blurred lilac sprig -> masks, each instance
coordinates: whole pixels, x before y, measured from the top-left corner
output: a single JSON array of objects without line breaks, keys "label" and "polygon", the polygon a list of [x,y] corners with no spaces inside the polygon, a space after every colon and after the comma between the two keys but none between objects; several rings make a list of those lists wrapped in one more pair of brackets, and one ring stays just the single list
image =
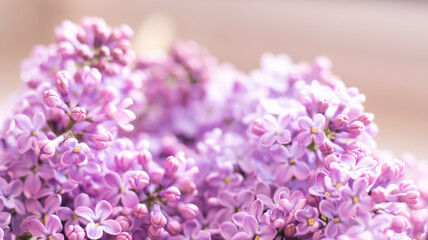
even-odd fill
[{"label": "blurred lilac sprig", "polygon": [[67,21],[55,29],[56,43],[46,47],[37,45],[31,57],[22,63],[22,86],[13,102],[13,113],[5,118],[1,132],[0,155],[0,239],[115,239],[120,240],[143,239],[277,239],[426,239],[428,229],[427,190],[423,182],[425,165],[406,155],[399,159],[377,149],[373,138],[377,132],[373,114],[364,111],[365,96],[355,88],[347,88],[341,80],[331,72],[331,62],[325,57],[318,57],[313,64],[303,63],[295,64],[285,55],[262,55],[261,67],[246,74],[227,64],[221,64],[204,49],[192,42],[175,41],[170,51],[157,56],[137,56],[131,49],[132,30],[126,25],[112,29],[100,18],[84,18],[80,25]]}]

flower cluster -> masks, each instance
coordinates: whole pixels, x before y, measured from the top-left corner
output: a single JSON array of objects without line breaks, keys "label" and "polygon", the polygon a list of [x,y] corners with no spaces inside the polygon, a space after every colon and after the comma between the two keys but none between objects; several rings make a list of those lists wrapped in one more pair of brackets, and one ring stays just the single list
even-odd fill
[{"label": "flower cluster", "polygon": [[260,68],[244,74],[229,64],[221,64],[204,49],[193,43],[176,41],[169,51],[156,56],[137,56],[131,49],[132,30],[126,25],[112,29],[100,18],[84,18],[80,25],[67,21],[55,29],[56,43],[46,47],[39,45],[22,65],[23,84],[13,102],[13,113],[5,118],[0,133],[0,239],[115,239],[119,240],[160,239],[223,239],[227,240],[335,239],[425,239],[428,235],[428,191],[423,184],[425,164],[406,155],[399,159],[386,152],[378,151],[373,138],[377,132],[373,114],[364,111],[365,96],[355,88],[347,88],[341,80],[331,72],[331,62],[325,57],[317,57],[314,64],[294,63],[285,55],[263,54]]}]

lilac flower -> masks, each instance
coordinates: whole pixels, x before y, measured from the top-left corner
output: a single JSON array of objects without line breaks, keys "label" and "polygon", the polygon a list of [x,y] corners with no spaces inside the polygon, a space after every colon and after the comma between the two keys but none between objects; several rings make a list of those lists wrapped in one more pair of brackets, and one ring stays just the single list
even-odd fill
[{"label": "lilac flower", "polygon": [[340,159],[340,163],[332,163],[331,166],[337,167],[340,169],[342,169],[347,172],[352,179],[355,179],[359,177],[366,171],[371,169],[375,167],[377,163],[372,157],[366,157],[362,158],[357,161],[353,156],[349,155],[341,155]]},{"label": "lilac flower", "polygon": [[218,170],[214,172],[209,174],[206,178],[207,183],[211,185],[212,186],[218,187],[222,189],[229,187],[233,187],[238,186],[242,183],[243,179],[242,175],[234,172],[233,166],[230,162],[226,162],[220,166]]},{"label": "lilac flower", "polygon": [[255,239],[266,240],[270,240],[274,238],[276,234],[276,229],[271,226],[265,225],[260,225],[255,217],[250,215],[248,215],[244,217],[243,222],[243,229],[244,231],[236,233],[233,237],[232,239],[235,240],[250,240]]},{"label": "lilac flower", "polygon": [[321,114],[315,114],[313,118],[313,120],[308,117],[300,117],[298,123],[302,131],[298,136],[297,140],[299,144],[304,145],[308,145],[311,141],[313,139],[315,143],[315,144],[320,145],[322,144],[325,138],[324,127],[326,121],[325,117]]},{"label": "lilac flower", "polygon": [[61,195],[57,194],[56,194],[49,196],[44,202],[44,207],[38,200],[34,198],[30,198],[26,200],[26,205],[28,212],[32,214],[29,218],[36,218],[40,220],[45,220],[48,216],[56,213],[61,205],[62,200]]},{"label": "lilac flower", "polygon": [[339,211],[337,205],[329,200],[323,200],[320,204],[320,211],[325,217],[329,219],[326,229],[325,233],[327,237],[332,238],[333,238],[338,235],[338,234],[343,233],[352,225],[352,220],[348,218],[342,218],[339,213]]},{"label": "lilac flower", "polygon": [[271,147],[276,141],[280,144],[288,144],[291,140],[291,136],[290,131],[286,128],[290,121],[290,115],[283,115],[279,117],[278,121],[271,115],[265,115],[262,120],[262,125],[265,131],[265,132],[261,137],[260,142],[262,146],[267,147]]},{"label": "lilac flower", "polygon": [[3,209],[3,203],[6,208],[7,208],[16,210],[18,214],[23,215],[24,215],[26,211],[24,206],[20,199],[20,195],[21,195],[23,189],[23,185],[21,181],[19,180],[15,180],[9,183],[4,179],[0,177],[0,195],[1,197],[0,202],[3,202],[2,207]]},{"label": "lilac flower", "polygon": [[277,169],[276,174],[276,178],[279,183],[283,183],[287,182],[294,176],[299,180],[304,180],[308,177],[309,173],[309,168],[306,163],[300,160],[303,154],[302,148],[295,142],[294,142],[289,150],[284,146],[277,144],[272,147],[270,151],[272,158],[276,161],[282,163]]},{"label": "lilac flower", "polygon": [[312,232],[316,231],[319,227],[320,225],[318,215],[319,214],[317,209],[312,207],[307,207],[309,208],[298,210],[295,215],[296,215],[296,219],[300,222],[297,226],[297,234],[304,235],[308,233],[308,232]]},{"label": "lilac flower", "polygon": [[114,172],[111,172],[105,175],[104,179],[106,186],[108,186],[109,190],[105,192],[104,199],[110,202],[113,206],[117,205],[120,200],[124,207],[132,208],[138,204],[138,198],[137,194],[130,189],[129,179],[130,177],[130,172],[123,174],[123,181],[118,174]]},{"label": "lilac flower", "polygon": [[8,227],[11,221],[11,214],[7,212],[2,212],[3,208],[1,201],[0,203],[0,239],[3,239],[5,234],[6,233],[4,232],[9,230]]},{"label": "lilac flower", "polygon": [[359,178],[353,182],[352,188],[348,187],[349,186],[344,187],[340,190],[341,198],[344,202],[340,205],[339,210],[340,216],[345,218],[349,218],[355,215],[357,211],[365,212],[369,212],[372,208],[372,202],[370,198],[366,193],[367,189],[367,181],[363,178]]},{"label": "lilac flower", "polygon": [[80,222],[84,222],[84,218],[80,217],[75,213],[75,209],[76,209],[81,206],[89,206],[90,204],[90,199],[88,195],[84,193],[81,193],[75,197],[73,203],[73,208],[65,207],[60,207],[57,212],[58,217],[63,221],[67,221],[66,222],[64,226],[66,229],[71,225],[79,225]]},{"label": "lilac flower", "polygon": [[231,218],[234,213],[242,211],[246,209],[253,201],[254,197],[253,193],[249,190],[243,190],[236,194],[226,191],[220,192],[218,198],[219,203],[225,208],[219,210],[216,215],[216,221],[219,223],[223,222],[227,219],[231,219]]},{"label": "lilac flower", "polygon": [[183,235],[179,235],[171,237],[168,239],[175,240],[209,240],[211,239],[211,235],[208,231],[200,229],[200,224],[195,220],[187,220],[183,225]]},{"label": "lilac flower", "polygon": [[136,118],[135,114],[130,110],[126,108],[128,108],[133,104],[133,100],[130,98],[126,98],[116,107],[113,103],[109,104],[107,108],[106,106],[105,112],[111,116],[118,124],[123,130],[128,131],[132,131],[135,127],[129,123],[136,119]]},{"label": "lilac flower", "polygon": [[342,186],[340,185],[333,186],[331,178],[325,173],[323,172],[319,172],[316,177],[316,186],[312,187],[309,188],[309,192],[313,195],[321,197],[324,197],[328,199],[336,199],[340,196],[339,195],[338,189]]},{"label": "lilac flower", "polygon": [[95,213],[89,207],[83,206],[79,207],[75,210],[76,214],[84,218],[89,222],[86,227],[86,231],[88,238],[93,239],[98,239],[102,237],[104,232],[113,235],[118,235],[121,231],[121,226],[114,220],[108,219],[112,213],[113,209],[109,202],[102,200],[96,205],[95,209]]},{"label": "lilac flower", "polygon": [[62,145],[62,146],[65,150],[65,151],[62,155],[61,159],[61,163],[64,168],[71,166],[74,163],[78,165],[79,166],[83,166],[87,164],[88,162],[88,154],[90,153],[90,149],[88,145],[85,143],[79,143],[76,139],[72,138],[68,138]]},{"label": "lilac flower", "polygon": [[25,153],[31,148],[35,149],[38,147],[37,144],[38,141],[43,140],[47,138],[45,134],[42,129],[45,123],[45,117],[42,112],[38,112],[33,115],[33,119],[31,121],[26,115],[20,114],[15,117],[15,123],[18,128],[24,132],[17,136],[17,146],[20,153]]},{"label": "lilac flower", "polygon": [[52,239],[55,240],[63,240],[64,238],[63,234],[59,233],[61,232],[63,228],[60,219],[55,215],[48,215],[45,221],[45,225],[39,220],[35,219],[31,219],[27,224],[28,228],[28,231],[34,236],[44,240]]}]

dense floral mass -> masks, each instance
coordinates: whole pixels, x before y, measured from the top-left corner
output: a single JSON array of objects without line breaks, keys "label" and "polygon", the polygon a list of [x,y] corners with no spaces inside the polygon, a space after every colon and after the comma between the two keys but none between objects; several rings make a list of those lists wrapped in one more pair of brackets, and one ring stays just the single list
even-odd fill
[{"label": "dense floral mass", "polygon": [[13,113],[8,114],[1,129],[0,164],[0,239],[115,239],[119,240],[160,239],[231,239],[235,240],[308,239],[423,239],[427,238],[427,188],[419,182],[426,167],[409,156],[396,159],[388,153],[377,150],[373,137],[377,131],[373,114],[364,111],[365,96],[355,88],[347,88],[341,80],[331,72],[331,63],[324,57],[317,58],[314,64],[292,63],[286,55],[264,54],[261,60],[261,67],[246,74],[227,64],[219,64],[216,59],[194,43],[175,42],[169,51],[155,56],[137,56],[131,49],[132,30],[128,26],[110,27],[100,18],[84,18],[80,25],[66,21],[55,29],[56,43],[49,46],[36,46],[31,57],[22,63],[22,85],[13,102]]}]

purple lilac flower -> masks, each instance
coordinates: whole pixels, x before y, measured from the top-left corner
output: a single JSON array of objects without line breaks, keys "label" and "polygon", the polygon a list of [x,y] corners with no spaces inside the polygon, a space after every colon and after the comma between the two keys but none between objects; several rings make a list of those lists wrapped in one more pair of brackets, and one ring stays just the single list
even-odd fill
[{"label": "purple lilac flower", "polygon": [[320,212],[329,220],[325,231],[326,236],[330,238],[333,238],[339,234],[345,232],[347,228],[349,228],[352,224],[353,226],[352,221],[351,219],[340,216],[340,215],[337,204],[332,202],[329,200],[323,200],[320,204]]},{"label": "purple lilac flower", "polygon": [[304,235],[308,233],[309,232],[313,232],[319,229],[320,224],[318,216],[319,214],[317,209],[312,207],[307,207],[309,208],[298,210],[295,215],[296,215],[296,219],[300,222],[297,226],[297,234]]},{"label": "purple lilac flower", "polygon": [[201,230],[200,228],[200,224],[195,220],[187,220],[183,225],[183,235],[179,235],[169,238],[172,240],[191,240],[195,239],[202,240],[210,240],[211,236],[209,232],[205,230]]},{"label": "purple lilac flower", "polygon": [[16,210],[18,214],[23,215],[25,214],[26,210],[20,198],[23,188],[23,183],[19,180],[15,180],[9,183],[4,179],[0,177],[0,195],[1,197],[0,202],[2,202],[1,207],[5,206],[7,208]]},{"label": "purple lilac flower", "polygon": [[109,191],[105,193],[104,198],[110,202],[113,206],[117,205],[120,200],[124,207],[132,208],[138,204],[138,198],[137,194],[130,189],[129,178],[131,173],[125,173],[122,178],[118,174],[114,172],[109,172],[104,178],[105,184],[109,187]]},{"label": "purple lilac flower", "polygon": [[59,233],[61,232],[63,228],[60,219],[55,215],[50,215],[46,217],[45,224],[44,224],[39,220],[35,219],[31,219],[27,224],[29,232],[34,236],[44,240],[52,239],[53,240],[63,240],[64,238],[63,234]]},{"label": "purple lilac flower", "polygon": [[316,114],[312,119],[308,117],[300,117],[298,123],[302,131],[298,136],[297,140],[299,144],[303,145],[307,145],[313,140],[317,145],[321,145],[323,142],[325,138],[324,127],[326,121],[325,117],[321,114]]},{"label": "purple lilac flower", "polygon": [[286,147],[282,145],[277,144],[272,147],[270,151],[272,158],[276,161],[282,163],[277,169],[276,174],[276,178],[278,182],[282,184],[289,181],[293,176],[300,180],[304,180],[308,177],[309,173],[309,168],[307,164],[300,159],[304,153],[302,148],[295,141],[291,146],[290,150]]},{"label": "purple lilac flower", "polygon": [[250,215],[248,215],[244,217],[243,222],[243,231],[241,232],[236,233],[232,238],[234,240],[250,240],[254,239],[267,240],[273,239],[276,234],[276,229],[271,226],[265,225],[260,225],[255,217]]},{"label": "purple lilac flower", "polygon": [[76,214],[86,219],[89,222],[86,226],[86,231],[88,238],[93,239],[98,239],[102,237],[104,232],[112,235],[116,235],[121,232],[121,226],[114,220],[108,219],[112,213],[113,209],[109,202],[102,200],[97,204],[95,208],[95,213],[91,208],[84,206],[79,207],[75,210]]},{"label": "purple lilac flower", "polygon": [[266,147],[270,147],[275,143],[284,144],[288,144],[291,140],[291,136],[290,131],[286,128],[290,121],[290,115],[282,115],[277,119],[271,115],[265,115],[262,119],[262,126],[265,132],[261,137],[260,142],[262,146]]},{"label": "purple lilac flower", "polygon": [[43,140],[47,138],[45,134],[42,129],[45,123],[45,116],[40,112],[38,112],[34,115],[32,120],[28,117],[26,115],[20,114],[15,117],[15,123],[18,129],[19,129],[23,132],[17,136],[17,146],[20,153],[25,153],[31,148],[35,149],[38,147],[37,142]]},{"label": "purple lilac flower", "polygon": [[90,153],[90,149],[86,143],[79,143],[77,140],[73,138],[68,138],[62,145],[65,151],[62,156],[61,159],[61,165],[65,168],[69,167],[70,166],[74,163],[78,165],[79,166],[83,166],[87,164],[88,162],[88,156],[86,156]]},{"label": "purple lilac flower", "polygon": [[340,189],[341,198],[343,201],[339,208],[340,215],[346,218],[350,218],[356,214],[357,210],[365,213],[369,212],[372,208],[372,203],[370,198],[367,194],[367,183],[364,178],[360,178],[354,181],[351,188],[347,186]]}]

